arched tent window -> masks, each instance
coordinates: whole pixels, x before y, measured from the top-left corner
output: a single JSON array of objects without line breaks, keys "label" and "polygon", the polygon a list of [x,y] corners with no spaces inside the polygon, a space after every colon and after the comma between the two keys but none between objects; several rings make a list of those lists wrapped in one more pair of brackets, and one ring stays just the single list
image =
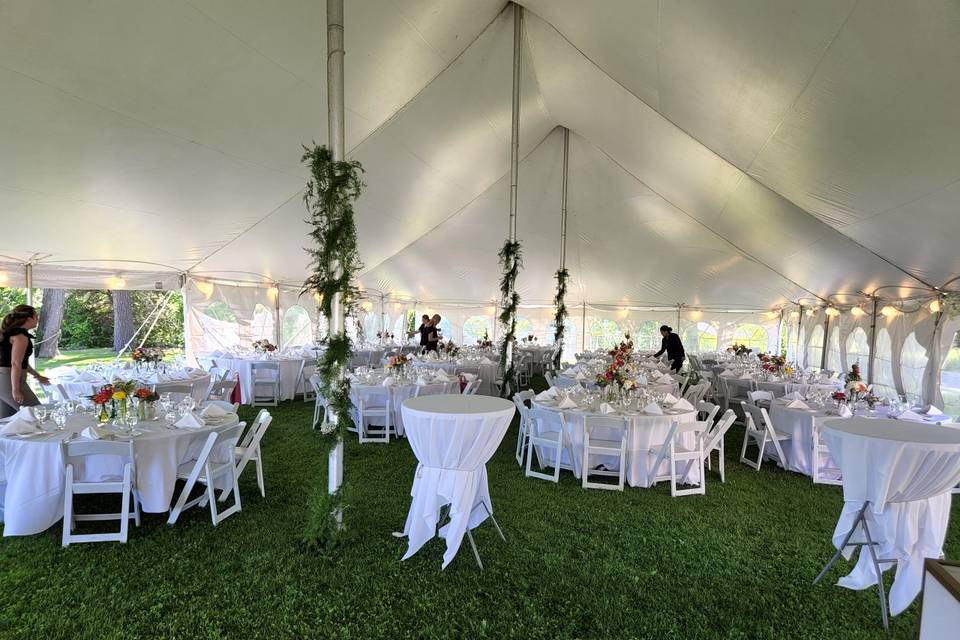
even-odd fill
[{"label": "arched tent window", "polygon": [[407,316],[402,313],[395,318],[390,332],[393,333],[396,341],[402,344],[407,338]]},{"label": "arched tent window", "polygon": [[373,342],[377,341],[376,335],[379,330],[380,332],[380,324],[381,320],[379,312],[370,311],[363,314],[363,322],[365,337],[367,341]]},{"label": "arched tent window", "polygon": [[942,365],[940,381],[945,413],[955,416],[960,414],[960,331],[954,337],[951,347]]},{"label": "arched tent window", "polygon": [[283,317],[282,332],[282,347],[302,346],[311,342],[313,337],[312,323],[308,313],[301,305],[294,305],[286,310]]},{"label": "arched tent window", "polygon": [[839,336],[840,330],[839,326],[834,326],[831,330],[827,348],[827,359],[826,363],[827,369],[838,372],[842,370],[842,364],[840,354],[840,341]]},{"label": "arched tent window", "polygon": [[205,309],[204,314],[209,317],[219,321],[237,323],[237,315],[227,304],[222,301],[214,301]]},{"label": "arched tent window", "polygon": [[864,329],[857,327],[848,337],[846,343],[846,359],[848,369],[859,362],[861,370],[861,373],[865,378],[868,374],[869,348],[868,337]]},{"label": "arched tent window", "polygon": [[[579,343],[577,339],[577,329],[575,324],[569,320],[564,321],[564,337],[562,355],[563,362],[574,362]],[[553,344],[555,333],[555,324],[552,320],[547,326],[547,339],[544,344]]]},{"label": "arched tent window", "polygon": [[796,360],[796,326],[791,323],[787,330],[785,348],[787,361],[791,362]]},{"label": "arched tent window", "polygon": [[661,343],[662,337],[659,332],[659,326],[656,321],[650,320],[646,320],[637,324],[632,336],[636,350],[640,351],[659,350]]},{"label": "arched tent window", "polygon": [[796,349],[795,360],[798,365],[803,363],[806,346],[806,333],[805,328],[801,326],[798,333],[798,337]]},{"label": "arched tent window", "polygon": [[901,353],[901,375],[904,391],[908,396],[908,401],[913,396],[917,396],[917,401],[922,391],[922,385],[923,373],[927,363],[927,357],[926,350],[916,339],[915,335],[912,331],[905,341]]},{"label": "arched tent window", "polygon": [[623,334],[618,324],[612,320],[606,319],[598,319],[593,324],[590,331],[590,347],[593,349],[607,349],[619,343],[623,338]]},{"label": "arched tent window", "polygon": [[519,341],[530,335],[536,335],[533,323],[529,318],[517,315],[515,332],[516,338]]},{"label": "arched tent window", "polygon": [[493,329],[491,317],[483,315],[475,315],[470,317],[464,322],[463,329],[463,343],[466,345],[474,345],[486,335],[492,341],[493,333]]},{"label": "arched tent window", "polygon": [[251,321],[250,330],[251,340],[254,341],[265,339],[272,342],[276,339],[274,311],[266,307],[260,303],[256,303]]},{"label": "arched tent window", "polygon": [[452,325],[449,319],[443,316],[438,327],[439,331],[439,337],[441,340],[448,341],[454,338],[454,334]]},{"label": "arched tent window", "polygon": [[874,360],[876,369],[874,381],[880,384],[891,387],[895,387],[892,364],[892,345],[889,333],[886,328],[881,328],[877,331]]},{"label": "arched tent window", "polygon": [[682,338],[684,347],[686,351],[696,353],[708,353],[717,351],[717,331],[715,327],[709,323],[703,322],[698,322],[687,327]]},{"label": "arched tent window", "polygon": [[733,342],[745,345],[750,348],[755,352],[768,350],[768,334],[767,330],[760,326],[755,324],[742,324],[737,326],[736,330],[733,337]]},{"label": "arched tent window", "polygon": [[817,325],[811,332],[809,340],[806,349],[806,367],[820,368],[822,361],[823,344],[824,338],[824,331],[822,325]]}]

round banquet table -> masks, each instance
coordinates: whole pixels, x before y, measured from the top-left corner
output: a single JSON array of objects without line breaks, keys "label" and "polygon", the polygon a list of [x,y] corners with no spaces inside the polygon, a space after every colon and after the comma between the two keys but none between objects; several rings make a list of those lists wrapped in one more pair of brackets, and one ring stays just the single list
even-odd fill
[{"label": "round banquet table", "polygon": [[[41,533],[63,518],[64,473],[63,441],[95,423],[91,414],[79,413],[69,417],[65,431],[56,431],[51,419],[42,427],[51,433],[31,437],[13,436],[0,436],[0,495],[3,499],[4,536],[29,535]],[[143,511],[153,513],[168,512],[175,487],[179,465],[196,458],[210,431],[220,431],[236,425],[239,420],[234,413],[217,422],[209,421],[206,427],[195,429],[175,429],[162,420],[141,422],[134,429],[143,433],[133,437],[135,462],[135,477]],[[116,456],[91,456],[74,465],[80,481],[96,481],[106,476],[122,476],[122,466]],[[229,460],[230,451],[213,452],[216,459]],[[117,440],[129,439],[117,429]]]},{"label": "round banquet table", "polygon": [[404,560],[415,554],[435,533],[441,507],[450,503],[450,521],[438,532],[447,542],[443,558],[444,569],[455,557],[467,529],[474,529],[492,515],[493,508],[489,495],[485,465],[499,446],[514,416],[515,406],[508,400],[484,396],[435,395],[406,400],[402,406],[406,434],[418,462],[411,492],[412,501],[403,532],[408,539],[408,548]]},{"label": "round banquet table", "polygon": [[[635,412],[615,412],[604,417],[626,417],[630,426],[627,441],[625,480],[632,487],[651,487],[658,476],[669,474],[669,458],[663,461],[659,470],[653,468],[661,447],[667,436],[673,422],[685,423],[696,422],[697,411],[682,411],[674,413],[665,410],[664,415],[651,415]],[[581,477],[585,420],[590,416],[602,416],[599,412],[590,408],[566,409],[560,410],[557,406],[557,400],[533,400],[534,407],[563,412],[569,432],[567,436],[572,446],[573,460],[569,460],[569,453],[564,453],[561,463],[572,467],[577,478]],[[688,430],[678,436],[684,447],[692,448],[696,446],[697,433]],[[553,451],[537,447],[538,458],[548,467],[554,464],[555,456]],[[619,460],[615,457],[592,456],[601,459],[608,470],[619,470]],[[700,480],[700,470],[692,466],[685,481],[697,484]],[[606,433],[606,429],[596,429],[597,438],[615,439],[615,434]]]},{"label": "round banquet table", "polygon": [[303,358],[280,358],[262,359],[258,357],[220,357],[215,359],[216,365],[229,371],[231,376],[235,375],[239,376],[240,382],[241,400],[242,404],[251,404],[253,395],[251,364],[261,362],[272,362],[279,365],[280,381],[280,400],[293,400],[298,390],[297,385],[301,369],[305,361]]},{"label": "round banquet table", "polygon": [[480,378],[482,382],[478,390],[479,395],[495,395],[493,383],[497,374],[498,364],[490,359],[458,359],[456,360],[424,361],[414,361],[411,365],[415,368],[422,368],[442,370],[451,375],[462,372],[471,373]]},{"label": "round banquet table", "polygon": [[[879,558],[896,559],[898,567],[889,595],[891,615],[896,615],[904,610],[922,589],[923,558],[942,556],[951,504],[951,491],[960,481],[960,429],[923,423],[855,417],[846,419],[827,420],[824,424],[823,437],[842,472],[845,503],[833,536],[833,544],[839,548],[865,502],[871,503],[865,513],[873,539],[878,541],[877,554]],[[861,551],[857,564],[850,574],[840,579],[837,585],[858,590],[875,585],[878,579],[868,552]],[[848,548],[845,552],[848,560],[853,548]]]},{"label": "round banquet table", "polygon": [[53,377],[52,382],[63,385],[69,397],[75,399],[92,396],[104,386],[111,383],[112,379],[134,380],[146,387],[150,387],[160,393],[187,385],[191,385],[191,396],[199,402],[205,399],[210,385],[210,375],[200,369],[187,368],[181,373],[138,372],[135,368],[117,368],[104,375],[86,371],[81,371],[72,375]]},{"label": "round banquet table", "polygon": [[[403,402],[417,395],[425,396],[440,394],[460,394],[460,385],[458,380],[453,380],[432,380],[423,385],[419,385],[412,381],[395,382],[389,385],[391,402],[393,413],[393,425],[398,436],[405,436],[402,406]],[[351,383],[351,399],[356,407],[359,403],[359,399],[383,393],[386,376],[380,375],[375,375],[368,378],[364,377],[357,381]]]}]

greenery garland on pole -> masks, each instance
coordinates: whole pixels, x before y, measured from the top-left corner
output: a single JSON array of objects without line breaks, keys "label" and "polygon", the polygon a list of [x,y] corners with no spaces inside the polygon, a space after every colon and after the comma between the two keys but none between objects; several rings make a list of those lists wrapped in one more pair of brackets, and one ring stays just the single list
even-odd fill
[{"label": "greenery garland on pole", "polygon": [[[355,161],[334,161],[331,152],[326,146],[304,147],[303,161],[309,165],[311,175],[303,200],[309,212],[310,235],[315,247],[305,249],[310,256],[312,273],[304,282],[304,291],[317,294],[321,312],[332,327],[333,301],[337,294],[345,311],[352,308],[360,294],[354,283],[362,264],[359,255],[352,203],[360,196],[364,185],[361,178],[363,171],[361,164]],[[349,380],[344,374],[352,354],[352,344],[345,331],[328,335],[326,349],[318,361],[317,369],[320,379],[320,394],[327,400],[327,414],[331,419],[322,421],[319,434],[327,453],[341,441],[352,424]],[[310,507],[304,538],[309,547],[327,550],[337,545],[344,530],[340,517],[344,509],[343,487],[332,495],[321,487]]]},{"label": "greenery garland on pole", "polygon": [[554,342],[556,346],[556,351],[553,364],[555,370],[559,370],[562,356],[565,328],[565,321],[568,315],[567,308],[565,304],[565,297],[567,290],[567,281],[569,277],[569,271],[565,268],[561,268],[556,272],[555,277],[557,281],[557,291],[554,300],[555,307],[556,307],[554,320],[555,328]]},{"label": "greenery garland on pole", "polygon": [[500,369],[503,381],[501,388],[501,397],[510,398],[519,388],[517,381],[517,375],[514,359],[510,358],[508,363],[508,353],[512,353],[512,347],[515,343],[516,317],[520,301],[520,297],[515,288],[516,281],[523,262],[520,242],[508,239],[498,253],[503,272],[500,283],[501,305],[502,310],[499,316],[499,322],[507,328],[500,346],[501,355],[500,360]]}]

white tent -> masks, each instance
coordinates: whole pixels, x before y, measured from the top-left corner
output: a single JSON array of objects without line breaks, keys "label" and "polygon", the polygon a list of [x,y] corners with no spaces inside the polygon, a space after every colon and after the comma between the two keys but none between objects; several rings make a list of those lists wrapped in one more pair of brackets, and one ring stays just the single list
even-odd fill
[{"label": "white tent", "polygon": [[[682,330],[730,340],[744,323],[763,328],[771,348],[785,330],[793,336],[792,351],[803,355],[824,311],[790,322],[795,306],[854,305],[873,292],[905,313],[880,320],[889,325],[891,369],[900,377],[905,345],[940,352],[954,335],[920,304],[960,274],[960,257],[952,245],[960,228],[960,6],[956,2],[737,0],[527,0],[524,5],[519,232],[526,260],[519,283],[531,329],[546,336],[558,256],[562,126],[571,130],[568,262],[572,277],[569,302],[580,343],[645,322],[675,321]],[[300,144],[325,141],[325,8],[317,0],[150,2],[146,0],[7,0],[0,4],[0,253],[7,285],[23,285],[23,264],[32,262],[34,285],[177,287],[181,273],[196,282],[280,284],[278,308],[292,306],[307,267]],[[455,336],[472,316],[491,317],[499,268],[495,257],[507,231],[512,25],[502,0],[351,0],[346,3],[347,149],[365,165],[367,189],[356,207],[366,287],[382,305],[374,325],[396,326],[410,302],[449,310]],[[865,321],[844,313],[822,341],[847,366],[850,337]],[[940,360],[931,351],[919,370],[932,381]]]}]

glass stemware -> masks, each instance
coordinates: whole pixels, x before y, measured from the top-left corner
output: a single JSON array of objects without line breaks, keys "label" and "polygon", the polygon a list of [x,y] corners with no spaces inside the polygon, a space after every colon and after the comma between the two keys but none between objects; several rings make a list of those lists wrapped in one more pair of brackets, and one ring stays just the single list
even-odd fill
[{"label": "glass stemware", "polygon": [[53,420],[57,427],[57,431],[64,431],[67,420],[67,414],[63,409],[58,407],[53,413],[52,416]]}]

